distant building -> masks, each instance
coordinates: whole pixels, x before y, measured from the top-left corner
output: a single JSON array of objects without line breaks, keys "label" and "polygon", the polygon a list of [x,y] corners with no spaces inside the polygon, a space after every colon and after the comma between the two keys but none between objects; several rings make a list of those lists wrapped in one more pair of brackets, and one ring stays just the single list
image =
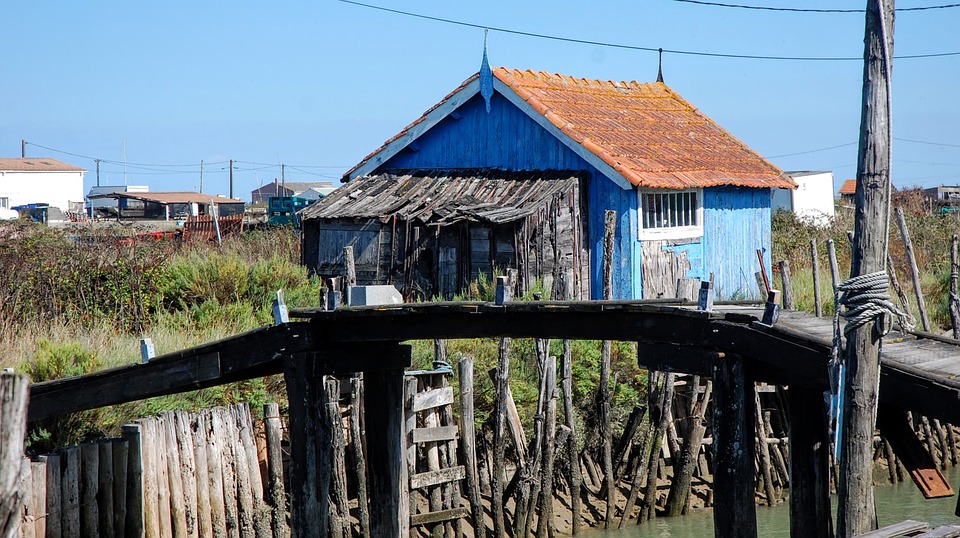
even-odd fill
[{"label": "distant building", "polygon": [[145,193],[149,192],[149,186],[109,185],[97,186],[91,187],[91,189],[87,195],[86,213],[92,218],[98,215],[105,216],[109,214],[116,215],[116,201],[108,198],[90,198],[98,195],[110,193]]},{"label": "distant building", "polygon": [[843,184],[838,192],[841,205],[848,207],[854,207],[856,202],[855,196],[856,190],[856,179],[847,179]]},{"label": "distant building", "polygon": [[783,188],[773,189],[772,209],[793,211],[801,220],[818,225],[829,225],[834,216],[833,172],[829,171],[792,171],[787,173],[797,184],[797,189],[787,189]]},{"label": "distant building", "polygon": [[308,182],[295,182],[287,181],[282,183],[275,179],[274,181],[251,192],[251,204],[267,204],[270,197],[277,196],[294,196],[308,199],[315,200],[327,195],[335,189],[332,182],[328,181]]},{"label": "distant building", "polygon": [[955,207],[960,206],[960,186],[942,186],[924,189],[923,193],[934,201],[934,205],[941,208],[946,207]]},{"label": "distant building", "polygon": [[9,209],[16,206],[20,206],[45,204],[65,212],[83,208],[83,187],[84,169],[53,159],[45,158],[0,158],[0,208]]},{"label": "distant building", "polygon": [[91,201],[112,199],[114,203],[112,214],[120,220],[127,219],[164,220],[192,217],[211,214],[211,205],[216,204],[220,217],[244,213],[244,201],[217,195],[213,195],[190,192],[161,192],[149,193],[127,192],[110,192],[89,196]]}]

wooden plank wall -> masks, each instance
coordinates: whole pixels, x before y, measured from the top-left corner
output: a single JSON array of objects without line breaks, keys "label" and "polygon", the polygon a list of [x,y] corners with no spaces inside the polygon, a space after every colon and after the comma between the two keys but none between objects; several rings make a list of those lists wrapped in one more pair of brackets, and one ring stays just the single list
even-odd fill
[{"label": "wooden plank wall", "polygon": [[[282,473],[267,473],[261,469],[280,469],[283,462],[269,461],[267,453],[279,458],[280,450],[266,450],[266,426],[254,421],[246,403],[196,412],[168,411],[124,427],[123,438],[105,440],[62,449],[24,464],[30,472],[24,482],[25,500],[19,536],[26,538],[98,536],[144,536],[148,538],[166,536],[245,536],[268,537],[289,536],[286,520],[286,497],[275,500],[276,494],[264,495],[265,491],[283,491]],[[271,421],[274,428],[279,429],[279,421]]]},{"label": "wooden plank wall", "polygon": [[703,272],[707,275],[712,272],[715,276],[714,287],[716,300],[735,299],[762,299],[753,274],[760,270],[756,253],[757,249],[764,249],[764,259],[768,279],[772,279],[770,255],[771,241],[770,189],[754,189],[730,187],[704,189],[703,203],[704,227]]}]

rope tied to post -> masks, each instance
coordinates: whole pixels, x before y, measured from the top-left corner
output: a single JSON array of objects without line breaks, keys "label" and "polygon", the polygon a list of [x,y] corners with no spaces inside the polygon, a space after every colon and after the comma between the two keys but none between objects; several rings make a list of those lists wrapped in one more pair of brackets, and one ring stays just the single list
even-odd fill
[{"label": "rope tied to post", "polygon": [[[833,432],[835,456],[839,457],[840,435],[842,419],[843,395],[845,380],[845,362],[843,357],[844,339],[858,328],[872,322],[877,322],[880,336],[886,335],[892,327],[887,316],[895,317],[902,330],[911,330],[914,326],[911,317],[900,309],[890,300],[888,275],[885,270],[849,278],[837,286],[834,296],[834,332],[829,369],[829,377],[831,389],[830,408],[830,426]],[[840,319],[841,314],[846,322],[845,326],[841,324]],[[847,309],[841,313],[841,306]]]},{"label": "rope tied to post", "polygon": [[[843,346],[843,339],[856,329],[873,321],[882,320],[883,316],[888,314],[896,318],[901,328],[908,330],[913,328],[913,323],[909,316],[898,308],[890,299],[888,275],[884,270],[873,273],[852,277],[837,286],[834,298],[834,338],[831,363],[840,360],[840,352]],[[882,337],[890,331],[890,323],[883,323],[880,328]],[[847,324],[841,328],[840,318],[842,314]],[[847,308],[841,313],[841,305]]]}]

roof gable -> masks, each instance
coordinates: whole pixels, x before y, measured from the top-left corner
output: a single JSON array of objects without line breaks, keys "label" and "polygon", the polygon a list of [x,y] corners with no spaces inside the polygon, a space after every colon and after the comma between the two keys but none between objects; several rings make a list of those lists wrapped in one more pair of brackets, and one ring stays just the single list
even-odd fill
[{"label": "roof gable", "polygon": [[844,182],[839,190],[839,194],[844,195],[854,195],[856,192],[856,179],[849,179],[844,181]]},{"label": "roof gable", "polygon": [[[793,188],[797,185],[779,169],[696,109],[663,83],[614,82],[583,79],[545,73],[498,68],[493,70],[496,90],[609,177],[625,188],[632,186],[675,189],[729,185],[765,188],[775,187]],[[440,102],[345,174],[344,180],[371,173],[447,115],[479,92],[479,75],[475,74]]]}]

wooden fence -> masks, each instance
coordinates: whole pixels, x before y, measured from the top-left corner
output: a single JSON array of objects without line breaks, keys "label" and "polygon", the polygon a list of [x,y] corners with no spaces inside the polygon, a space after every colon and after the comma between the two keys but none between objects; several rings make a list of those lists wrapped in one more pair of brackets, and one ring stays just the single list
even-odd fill
[{"label": "wooden fence", "polygon": [[219,235],[221,238],[239,234],[243,231],[244,219],[243,214],[218,217],[216,223],[211,215],[191,216],[184,224],[184,239],[189,240],[200,240],[211,241],[218,240],[217,225],[219,225]]},{"label": "wooden fence", "polygon": [[246,404],[197,412],[168,411],[123,427],[123,437],[65,448],[38,458],[35,462],[25,461],[20,490],[24,498],[20,534],[23,538],[96,536],[113,537],[129,536],[162,537],[172,536],[275,537],[290,536],[286,520],[286,498],[283,492],[279,420],[275,403],[266,406],[265,421],[255,423]]}]

